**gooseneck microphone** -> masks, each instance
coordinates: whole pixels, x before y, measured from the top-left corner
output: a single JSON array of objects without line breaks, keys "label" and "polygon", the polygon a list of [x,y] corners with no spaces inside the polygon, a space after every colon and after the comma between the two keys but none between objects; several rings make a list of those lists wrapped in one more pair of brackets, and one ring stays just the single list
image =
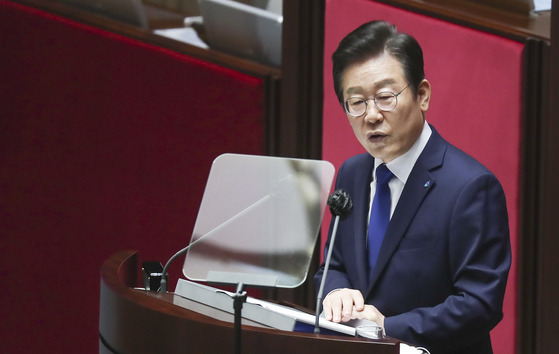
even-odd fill
[{"label": "gooseneck microphone", "polygon": [[204,239],[214,234],[235,221],[240,217],[248,213],[248,212],[264,203],[268,202],[271,198],[276,197],[289,192],[290,185],[289,183],[285,183],[286,179],[284,179],[271,194],[266,195],[251,205],[219,225],[207,233],[201,236],[179,251],[172,256],[165,265],[161,274],[161,284],[159,290],[161,292],[168,292],[167,272],[170,265],[176,258],[184,254],[193,246]]},{"label": "gooseneck microphone", "polygon": [[319,322],[320,312],[322,305],[322,299],[326,276],[328,271],[337,231],[339,220],[345,218],[351,214],[353,205],[349,195],[344,189],[338,189],[328,198],[327,202],[331,213],[335,218],[326,259],[317,298],[314,333],[319,335],[320,331]]},{"label": "gooseneck microphone", "polygon": [[199,239],[198,240],[190,244],[176,253],[169,259],[165,265],[161,274],[161,280],[160,287],[158,291],[161,292],[167,292],[168,290],[167,277],[167,272],[170,265],[176,258],[185,253],[189,250],[191,246],[195,244]]}]

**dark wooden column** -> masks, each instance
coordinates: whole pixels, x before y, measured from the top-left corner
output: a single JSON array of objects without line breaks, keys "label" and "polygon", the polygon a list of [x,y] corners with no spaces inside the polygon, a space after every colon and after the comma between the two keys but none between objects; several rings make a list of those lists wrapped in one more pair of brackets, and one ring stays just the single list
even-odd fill
[{"label": "dark wooden column", "polygon": [[284,15],[282,50],[282,75],[280,97],[281,103],[279,117],[273,137],[271,153],[279,156],[309,158],[320,158],[322,146],[322,65],[324,18],[324,1],[290,0],[283,2],[283,17]]},{"label": "dark wooden column", "polygon": [[545,147],[542,158],[543,166],[541,181],[542,185],[541,202],[541,228],[538,263],[538,284],[536,322],[537,336],[536,346],[533,353],[552,353],[557,351],[557,342],[556,337],[559,332],[559,265],[558,257],[559,253],[559,115],[559,0],[553,0],[552,11],[551,42],[549,77],[549,90],[547,96],[549,100],[549,113],[544,123],[544,133],[542,143]]}]

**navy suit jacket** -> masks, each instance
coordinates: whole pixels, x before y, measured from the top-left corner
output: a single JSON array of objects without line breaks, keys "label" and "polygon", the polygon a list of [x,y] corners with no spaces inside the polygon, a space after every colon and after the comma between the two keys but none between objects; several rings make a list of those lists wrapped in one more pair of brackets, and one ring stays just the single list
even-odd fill
[{"label": "navy suit jacket", "polygon": [[[350,216],[340,221],[328,274],[325,283],[324,294],[338,288],[350,288],[360,290],[367,304],[373,304],[385,317],[385,330],[387,335],[428,349],[433,353],[492,353],[489,331],[502,319],[502,306],[511,258],[508,218],[504,193],[496,177],[476,160],[448,143],[432,127],[433,133],[413,168],[389,223],[376,266],[372,272],[368,269],[366,245],[370,191],[374,158],[368,154],[357,155],[347,160],[339,170],[336,181],[336,189],[345,189],[353,200],[353,210]],[[318,288],[324,268],[323,264],[315,276],[315,283]],[[331,246],[329,236],[325,252]]]}]

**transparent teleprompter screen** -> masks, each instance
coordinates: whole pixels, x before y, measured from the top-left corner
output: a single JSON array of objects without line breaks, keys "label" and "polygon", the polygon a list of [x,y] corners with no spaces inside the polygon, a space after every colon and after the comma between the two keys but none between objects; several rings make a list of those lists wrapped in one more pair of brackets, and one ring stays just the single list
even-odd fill
[{"label": "transparent teleprompter screen", "polygon": [[334,177],[335,170],[331,163],[325,161],[231,154],[223,154],[213,162],[197,218],[190,245],[183,267],[183,273],[189,280],[231,284],[237,284],[241,282],[245,285],[292,288],[297,287],[305,281]]}]

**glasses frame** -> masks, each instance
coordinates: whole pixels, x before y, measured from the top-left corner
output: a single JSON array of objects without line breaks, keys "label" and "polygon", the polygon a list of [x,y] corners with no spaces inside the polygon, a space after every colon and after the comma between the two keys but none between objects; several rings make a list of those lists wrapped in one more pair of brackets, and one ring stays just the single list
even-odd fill
[{"label": "glasses frame", "polygon": [[[363,113],[357,115],[353,114],[349,111],[348,104],[349,100],[360,97],[354,96],[350,97],[345,100],[343,105],[345,112],[349,115],[353,117],[359,117],[365,114],[368,110],[368,105],[370,100],[372,100],[375,106],[379,111],[383,112],[387,112],[391,111],[395,109],[398,103],[398,96],[406,89],[411,86],[409,84],[397,93],[389,91],[383,91],[376,94],[373,98],[369,99],[362,99],[365,104],[365,109]],[[390,109],[382,109],[378,106],[377,101],[377,97],[381,96],[381,95],[391,94],[395,99],[394,106]]]}]

